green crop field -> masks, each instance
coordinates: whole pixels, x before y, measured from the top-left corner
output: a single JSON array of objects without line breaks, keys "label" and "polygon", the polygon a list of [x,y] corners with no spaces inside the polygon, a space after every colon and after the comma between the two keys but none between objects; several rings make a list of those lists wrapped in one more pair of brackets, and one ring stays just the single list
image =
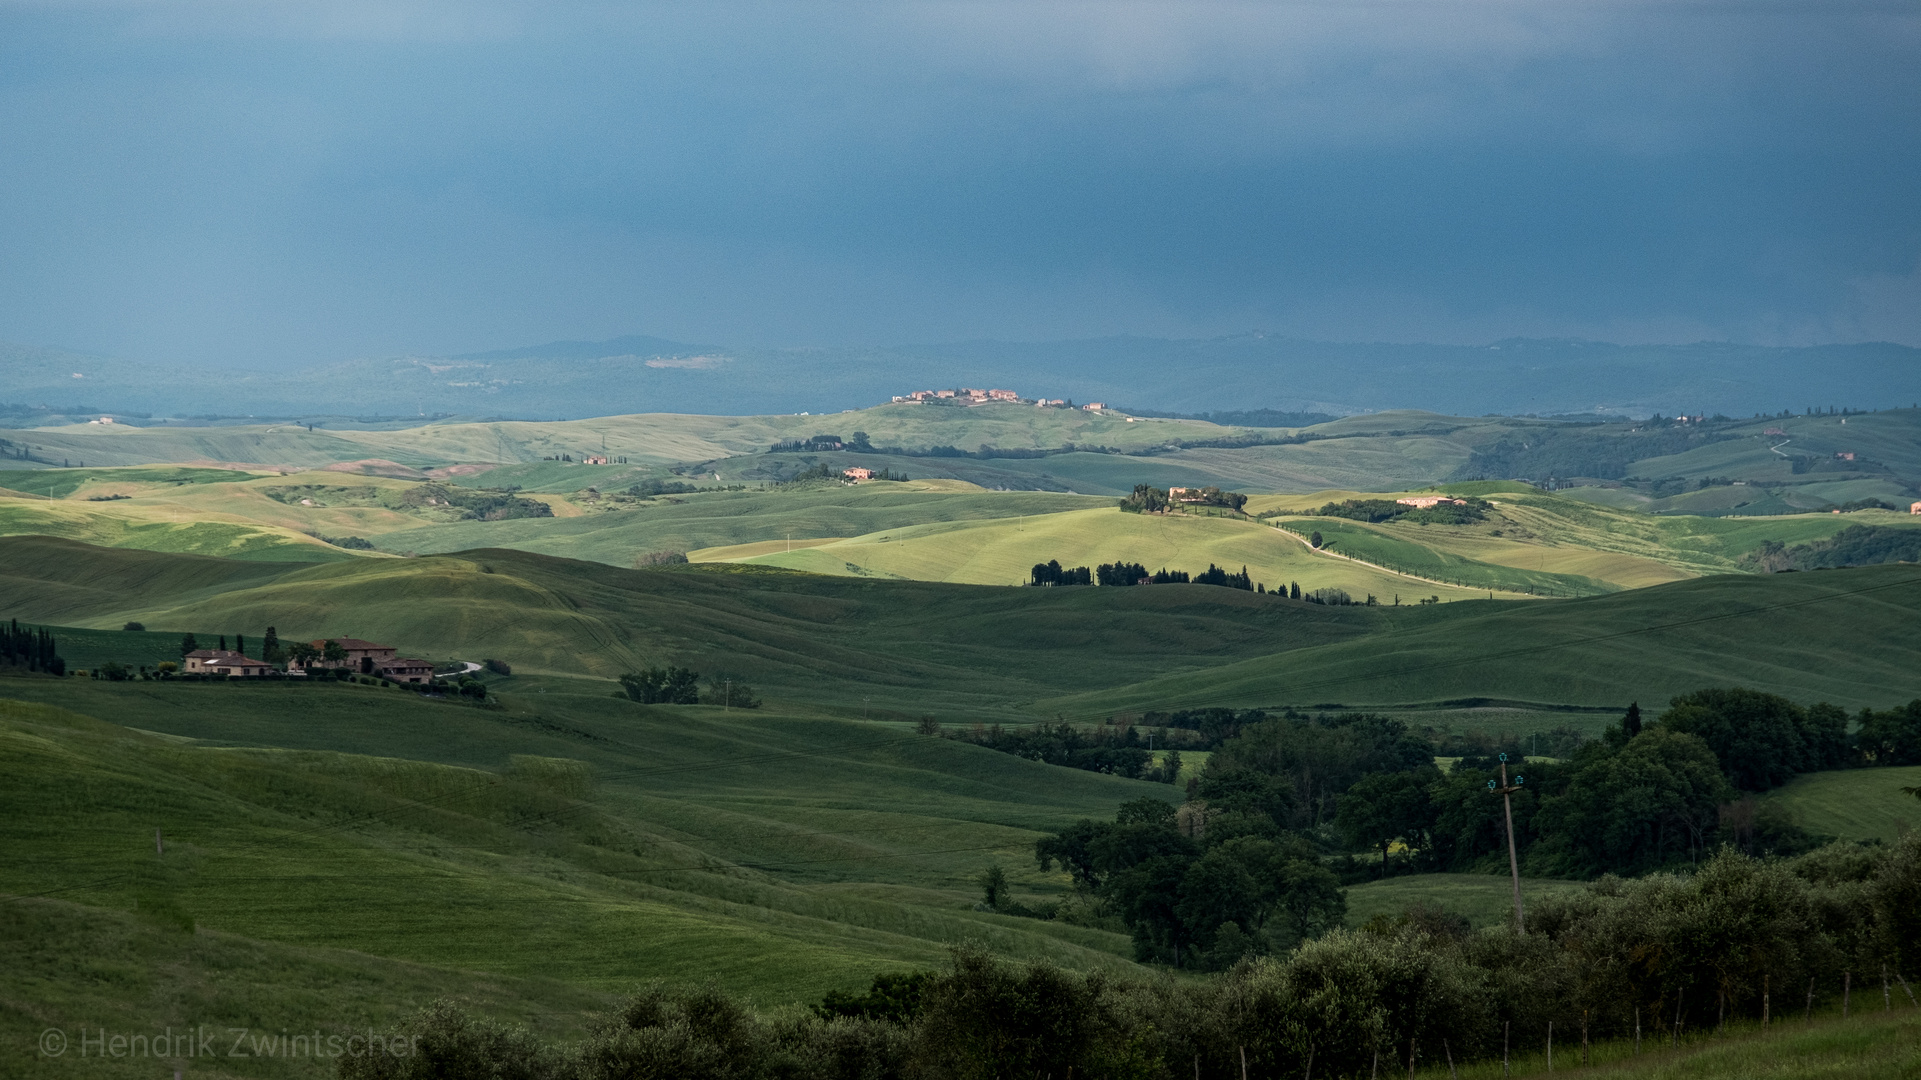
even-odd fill
[{"label": "green crop field", "polygon": [[1406,604],[1433,594],[1452,600],[1485,594],[1481,588],[1456,587],[1405,578],[1364,564],[1316,553],[1290,536],[1251,521],[1217,516],[1128,514],[1112,507],[1031,517],[896,528],[788,551],[708,550],[698,556],[707,560],[728,560],[828,574],[1008,585],[1024,583],[1036,563],[1057,560],[1068,566],[1137,561],[1152,570],[1167,568],[1197,573],[1212,565],[1248,570],[1253,578],[1271,588],[1296,581],[1305,589],[1341,588],[1361,602],[1370,594],[1391,605],[1400,595]]},{"label": "green crop field", "polygon": [[[1412,874],[1351,886],[1347,889],[1348,925],[1359,926],[1376,917],[1393,917],[1418,904],[1436,907],[1466,917],[1471,925],[1479,927],[1513,923],[1512,878],[1505,873],[1497,875],[1456,874]],[[1522,878],[1523,907],[1539,899],[1584,888],[1584,883],[1548,879]]]},{"label": "green crop field", "polygon": [[[1357,705],[1488,697],[1521,701],[1623,706],[1630,699],[1659,701],[1702,685],[1749,685],[1807,700],[1885,707],[1913,698],[1921,682],[1910,656],[1912,635],[1905,631],[1921,613],[1921,567],[1900,565],[1811,574],[1707,578],[1598,597],[1511,605],[1496,601],[1471,601],[1420,611],[1388,610],[1380,634],[1238,662],[1201,672],[1160,677],[1124,687],[1039,701],[1036,708],[1081,717],[1148,708],[1171,699],[1194,705],[1246,706],[1325,701]],[[1869,628],[1830,649],[1813,643],[1841,623]]]},{"label": "green crop field", "polygon": [[[357,686],[240,686],[46,681],[36,694],[80,709],[139,716],[145,734],[45,705],[1,704],[7,818],[17,823],[3,890],[118,909],[178,913],[212,929],[295,945],[334,948],[515,978],[555,978],[615,992],[654,978],[708,979],[768,1002],[807,999],[890,966],[937,964],[946,943],[976,937],[1011,955],[1045,956],[1073,966],[1129,966],[1125,939],[1105,932],[973,912],[973,874],[999,861],[1023,892],[1059,893],[1065,875],[1040,875],[1030,855],[1034,838],[1081,817],[1109,817],[1120,802],[1145,795],[1176,798],[1171,787],[1056,769],[965,745],[850,722],[683,707],[646,707],[589,694],[505,692],[496,710],[421,700],[408,692]],[[154,857],[153,829],[168,837],[168,857]]]},{"label": "green crop field", "polygon": [[1913,766],[1825,772],[1799,776],[1766,797],[1787,806],[1795,822],[1812,833],[1848,839],[1869,839],[1892,840],[1901,832],[1921,829],[1921,799],[1900,790],[1905,787],[1921,787],[1921,766]]}]

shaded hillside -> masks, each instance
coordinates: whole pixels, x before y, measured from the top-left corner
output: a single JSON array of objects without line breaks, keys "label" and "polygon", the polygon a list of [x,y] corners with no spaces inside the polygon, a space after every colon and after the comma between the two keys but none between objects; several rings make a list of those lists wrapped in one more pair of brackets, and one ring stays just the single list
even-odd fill
[{"label": "shaded hillside", "polygon": [[1739,684],[1848,705],[1885,705],[1921,694],[1921,649],[1910,630],[1921,617],[1921,567],[1891,566],[1814,574],[1713,577],[1577,600],[1471,601],[1414,607],[1333,607],[1211,586],[1020,589],[813,575],[754,568],[635,571],[508,550],[312,565],[268,565],[90,547],[19,536],[0,540],[6,618],[110,627],[134,618],[156,631],[215,628],[254,634],[275,625],[284,639],[348,635],[390,640],[428,656],[498,656],[523,670],[610,677],[667,661],[744,677],[772,700],[814,703],[846,714],[859,705],[919,714],[1092,717],[1204,705],[1427,702],[1479,697],[1595,705],[1654,700],[1705,685]]}]

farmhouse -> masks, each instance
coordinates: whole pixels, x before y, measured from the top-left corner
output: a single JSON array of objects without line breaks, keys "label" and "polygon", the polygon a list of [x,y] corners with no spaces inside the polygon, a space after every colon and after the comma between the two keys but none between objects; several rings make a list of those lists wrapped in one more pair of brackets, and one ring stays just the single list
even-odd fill
[{"label": "farmhouse", "polygon": [[371,659],[376,665],[395,659],[397,648],[352,638],[314,640],[310,643],[315,649],[324,652],[328,640],[332,640],[345,654],[345,661],[352,666],[358,666],[361,659]]},{"label": "farmhouse", "polygon": [[1916,515],[1921,515],[1921,501],[1916,502],[1911,504],[1910,513]]},{"label": "farmhouse", "polygon": [[610,458],[603,455],[584,455],[581,460],[583,464],[592,465],[607,465],[611,464]]},{"label": "farmhouse", "polygon": [[1467,505],[1465,500],[1439,496],[1416,496],[1396,499],[1396,504],[1407,505],[1420,509],[1428,509],[1440,504],[1459,505]]},{"label": "farmhouse", "polygon": [[871,470],[863,467],[851,467],[843,470],[843,476],[850,480],[859,481],[871,479],[872,475]]},{"label": "farmhouse", "polygon": [[430,663],[424,660],[403,658],[389,661],[384,664],[377,665],[378,673],[396,682],[419,684],[432,681],[433,669]]},{"label": "farmhouse", "polygon": [[202,649],[187,653],[183,658],[185,664],[184,673],[246,677],[258,677],[274,669],[271,664],[247,658],[239,652],[228,650],[210,650]]}]

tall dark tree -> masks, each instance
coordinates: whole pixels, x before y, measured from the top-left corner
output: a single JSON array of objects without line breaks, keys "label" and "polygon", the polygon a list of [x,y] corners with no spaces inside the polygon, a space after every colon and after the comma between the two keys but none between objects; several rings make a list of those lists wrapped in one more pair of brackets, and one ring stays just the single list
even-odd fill
[{"label": "tall dark tree", "polygon": [[198,651],[200,647],[194,634],[190,632],[183,636],[180,646],[180,652],[183,657],[192,652]]},{"label": "tall dark tree", "polygon": [[1630,739],[1639,734],[1642,730],[1641,713],[1638,706],[1638,702],[1631,702],[1623,719],[1623,730],[1626,736]]},{"label": "tall dark tree", "polygon": [[261,660],[273,663],[281,658],[281,651],[275,627],[269,626],[266,630],[263,640]]}]

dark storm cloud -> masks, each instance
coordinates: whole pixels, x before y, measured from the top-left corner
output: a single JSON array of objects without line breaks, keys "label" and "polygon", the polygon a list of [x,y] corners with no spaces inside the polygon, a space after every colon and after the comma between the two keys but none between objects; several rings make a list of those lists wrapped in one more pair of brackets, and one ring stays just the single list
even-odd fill
[{"label": "dark storm cloud", "polygon": [[1921,146],[1921,21],[1907,4],[1470,3],[848,4],[575,6],[186,4],[0,5],[0,336],[144,356],[274,362],[649,332],[690,340],[783,343],[1134,333],[1207,334],[1256,327],[1321,338],[1470,341],[1521,334],[1778,342],[1921,338],[1921,218],[1912,195]]}]

